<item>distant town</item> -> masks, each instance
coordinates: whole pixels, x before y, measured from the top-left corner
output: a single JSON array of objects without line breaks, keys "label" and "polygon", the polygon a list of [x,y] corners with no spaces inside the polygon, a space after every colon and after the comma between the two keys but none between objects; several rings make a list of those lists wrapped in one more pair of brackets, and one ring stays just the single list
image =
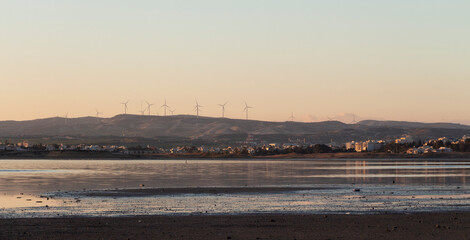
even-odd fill
[{"label": "distant town", "polygon": [[0,142],[0,155],[3,157],[11,157],[27,155],[32,157],[45,155],[47,153],[106,153],[110,156],[123,157],[167,157],[190,156],[215,157],[236,157],[279,156],[291,154],[303,155],[321,153],[381,153],[415,155],[428,155],[436,153],[470,152],[470,136],[466,135],[458,139],[443,137],[424,141],[415,139],[409,135],[405,135],[399,138],[392,140],[378,140],[352,141],[344,143],[337,143],[333,142],[326,144],[317,144],[308,142],[304,139],[288,139],[288,141],[281,143],[269,143],[257,138],[253,135],[248,135],[247,139],[232,146],[204,147],[206,146],[177,146],[169,148],[160,148],[148,145],[146,146],[103,145],[71,144],[31,144],[27,141],[23,141],[14,143],[7,141]]}]

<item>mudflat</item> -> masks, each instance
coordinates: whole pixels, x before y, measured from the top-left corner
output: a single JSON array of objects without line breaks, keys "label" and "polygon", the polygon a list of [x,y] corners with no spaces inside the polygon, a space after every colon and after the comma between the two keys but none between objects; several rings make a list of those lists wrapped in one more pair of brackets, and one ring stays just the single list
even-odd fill
[{"label": "mudflat", "polygon": [[165,195],[188,194],[224,194],[247,193],[272,193],[279,192],[296,191],[313,190],[317,190],[334,189],[331,187],[196,187],[192,188],[152,188],[130,189],[105,190],[97,191],[87,191],[80,193],[86,196],[99,197],[125,197],[148,196]]},{"label": "mudflat", "polygon": [[0,219],[0,239],[383,239],[470,239],[470,212],[451,213],[447,212],[435,213],[350,215],[344,214],[340,215],[310,214],[303,215],[297,214],[221,215],[169,216],[98,217],[48,218]]}]

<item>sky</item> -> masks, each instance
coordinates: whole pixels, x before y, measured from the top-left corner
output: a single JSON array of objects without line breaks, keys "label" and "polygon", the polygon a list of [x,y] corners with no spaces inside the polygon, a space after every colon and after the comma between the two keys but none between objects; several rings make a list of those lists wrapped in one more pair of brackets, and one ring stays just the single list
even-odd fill
[{"label": "sky", "polygon": [[359,121],[364,119],[470,123],[469,97],[470,83],[470,0],[400,0],[388,1],[366,0],[357,1],[345,0],[232,0],[177,0],[169,1],[147,0],[134,1],[114,0],[29,0],[0,0],[0,120],[24,120],[67,115],[71,117],[94,116],[97,110],[103,113],[100,117],[110,117],[123,112],[122,102],[129,100],[129,113],[138,114],[146,100],[154,104],[151,114],[163,114],[164,100],[178,114],[194,114],[195,99],[203,106],[201,115],[216,117],[221,116],[221,109],[218,105],[226,102],[226,118],[244,118],[245,101],[250,105],[249,119],[285,121],[293,114],[297,121],[321,121],[330,118],[350,123],[354,114]]}]

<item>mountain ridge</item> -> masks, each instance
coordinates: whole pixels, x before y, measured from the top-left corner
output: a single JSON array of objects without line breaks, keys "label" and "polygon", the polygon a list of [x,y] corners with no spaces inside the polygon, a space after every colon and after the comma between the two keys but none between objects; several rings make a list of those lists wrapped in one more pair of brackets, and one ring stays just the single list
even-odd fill
[{"label": "mountain ridge", "polygon": [[348,124],[337,121],[311,122],[310,123],[289,121],[283,122],[207,117],[198,117],[191,115],[159,116],[150,116],[121,114],[108,118],[89,117],[70,118],[56,117],[23,121],[0,121],[0,138],[25,138],[34,136],[39,137],[59,137],[72,136],[90,139],[106,136],[118,138],[127,137],[154,139],[182,139],[205,139],[209,141],[223,139],[227,142],[239,141],[249,134],[271,141],[286,141],[290,138],[304,138],[312,142],[342,142],[354,140],[379,139],[391,139],[407,133],[423,140],[434,137],[460,137],[466,134],[470,134],[470,126],[451,123],[428,123],[397,121],[388,121],[366,120],[353,124]]}]

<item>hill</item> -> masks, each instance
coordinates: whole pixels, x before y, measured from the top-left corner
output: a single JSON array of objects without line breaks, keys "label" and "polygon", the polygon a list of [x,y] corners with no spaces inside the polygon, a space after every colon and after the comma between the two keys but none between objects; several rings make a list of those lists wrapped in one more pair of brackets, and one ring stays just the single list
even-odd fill
[{"label": "hill", "polygon": [[426,139],[444,136],[449,137],[459,137],[470,133],[470,126],[450,123],[429,123],[367,120],[354,124],[347,124],[335,121],[305,123],[301,122],[277,122],[190,116],[192,115],[159,116],[124,115],[118,115],[109,118],[84,117],[67,119],[58,117],[25,121],[0,121],[0,139],[25,139],[44,142],[65,141],[110,144],[120,143],[149,144],[194,143],[210,144],[215,143],[232,143],[245,139],[248,134],[252,134],[263,140],[275,142],[284,142],[291,138],[301,138],[311,142],[324,143],[332,141],[343,142],[354,140],[375,139],[391,139],[406,134],[410,134],[420,139]]}]

